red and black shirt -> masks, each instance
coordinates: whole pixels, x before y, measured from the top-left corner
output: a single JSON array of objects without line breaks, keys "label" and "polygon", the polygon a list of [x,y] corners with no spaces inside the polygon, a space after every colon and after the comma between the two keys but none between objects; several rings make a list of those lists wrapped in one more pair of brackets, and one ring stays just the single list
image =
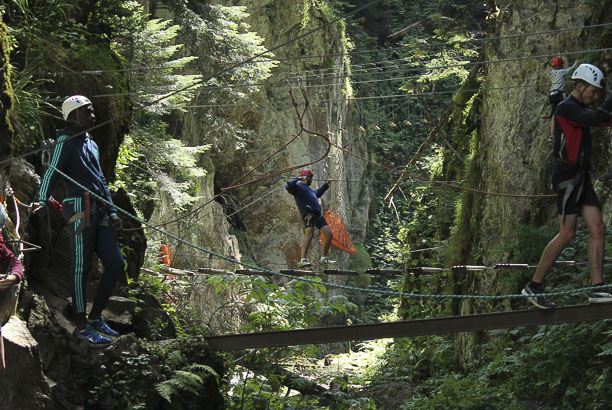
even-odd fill
[{"label": "red and black shirt", "polygon": [[553,154],[555,158],[571,163],[580,168],[589,171],[592,166],[592,147],[590,126],[609,126],[609,122],[612,118],[612,93],[599,108],[592,110],[587,108],[571,95],[560,103],[557,107],[554,118],[554,150]]}]

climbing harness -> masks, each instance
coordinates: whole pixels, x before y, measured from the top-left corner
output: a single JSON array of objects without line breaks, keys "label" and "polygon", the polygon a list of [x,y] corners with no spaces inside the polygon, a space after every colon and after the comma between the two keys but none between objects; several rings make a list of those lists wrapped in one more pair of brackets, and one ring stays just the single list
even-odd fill
[{"label": "climbing harness", "polygon": [[[582,188],[584,181],[584,172],[582,168],[579,168],[576,174],[573,178],[558,183],[553,186],[555,191],[565,191],[563,196],[562,205],[562,210],[563,222],[565,222],[566,213],[565,211],[568,200],[574,190],[578,187],[578,192],[576,196],[576,202],[580,197],[582,192]],[[558,161],[567,162],[563,160],[558,159]]]}]

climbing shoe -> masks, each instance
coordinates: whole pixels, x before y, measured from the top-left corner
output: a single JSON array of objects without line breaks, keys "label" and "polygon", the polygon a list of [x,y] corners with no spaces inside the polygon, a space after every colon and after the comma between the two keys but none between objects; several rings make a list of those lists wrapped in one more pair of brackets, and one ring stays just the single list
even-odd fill
[{"label": "climbing shoe", "polygon": [[304,258],[302,258],[297,264],[298,267],[307,267],[311,266],[311,262]]},{"label": "climbing shoe", "polygon": [[601,285],[597,285],[590,291],[589,300],[590,303],[608,303],[612,302],[612,289],[608,286]]},{"label": "climbing shoe", "polygon": [[320,262],[320,263],[327,264],[336,264],[336,261],[334,260],[329,259],[328,257],[322,256],[321,255]]},{"label": "climbing shoe", "polygon": [[88,322],[94,330],[105,335],[115,337],[119,336],[118,332],[110,328],[106,321],[104,320],[103,316],[101,316],[97,319],[92,321],[88,321]]},{"label": "climbing shoe", "polygon": [[86,341],[94,345],[108,345],[111,341],[110,339],[104,336],[97,333],[88,322],[83,330],[75,328],[72,335],[76,338],[82,340]]},{"label": "climbing shoe", "polygon": [[555,307],[555,305],[553,302],[549,301],[547,297],[542,295],[545,289],[543,284],[539,286],[533,282],[529,282],[522,291],[522,295],[528,296],[527,298],[532,304],[541,309],[551,309]]}]

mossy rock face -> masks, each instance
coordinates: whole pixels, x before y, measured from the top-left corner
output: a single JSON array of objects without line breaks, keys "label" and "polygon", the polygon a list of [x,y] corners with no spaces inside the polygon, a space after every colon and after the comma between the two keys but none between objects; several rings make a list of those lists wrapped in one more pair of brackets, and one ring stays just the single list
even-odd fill
[{"label": "mossy rock face", "polygon": [[0,21],[0,137],[0,160],[10,157],[13,150],[12,143],[13,130],[10,123],[9,114],[13,106],[13,101],[12,88],[9,76],[6,74],[10,72],[9,43],[5,24]]},{"label": "mossy rock face", "polygon": [[356,255],[351,255],[350,260],[349,269],[357,271],[362,272],[372,267],[372,262],[369,254],[361,244],[356,244],[358,245],[354,245],[356,250]]},{"label": "mossy rock face", "polygon": [[[535,36],[530,33],[596,24],[602,22],[601,11],[586,3],[576,3],[569,7],[561,7],[554,13],[540,13],[546,2],[536,1],[525,8],[512,6],[515,2],[508,3],[507,12],[501,12],[494,22],[496,35],[509,37],[503,41],[487,44],[484,57],[485,61],[505,61],[490,65],[482,72],[484,89],[477,105],[480,122],[471,142],[472,152],[464,174],[471,188],[487,192],[518,195],[505,197],[478,193],[465,193],[458,208],[451,244],[447,252],[445,265],[480,264],[488,266],[509,261],[518,255],[518,242],[523,248],[530,245],[516,233],[516,225],[535,226],[557,223],[555,201],[548,198],[535,199],[517,197],[526,194],[551,194],[550,180],[553,161],[551,144],[548,138],[550,134],[550,122],[540,120],[540,114],[550,110],[547,100],[550,82],[538,80],[534,86],[534,78],[548,79],[548,56],[537,59],[515,59],[517,50],[528,56],[546,56],[561,52],[573,52],[584,49],[585,39],[579,38],[577,32],[563,31]],[[522,279],[496,270],[489,275],[475,276],[473,280],[460,280],[455,277],[453,293],[464,294],[506,294],[518,292],[517,281],[528,280],[528,271]],[[609,137],[593,130],[594,164],[600,174],[606,174],[611,152]],[[470,354],[480,339],[471,333],[457,336],[459,353],[463,364],[469,367],[477,359]],[[481,302],[461,301],[453,304],[455,315],[469,311],[476,314],[491,311],[492,305],[505,302]],[[604,47],[610,36],[605,36],[603,29],[588,29],[588,45],[594,49]],[[610,65],[605,56],[589,55],[588,61],[603,68]],[[599,189],[604,210],[607,197],[606,189]],[[516,261],[523,263],[537,263],[537,259]],[[571,65],[577,55],[568,57]],[[572,88],[568,80],[567,89]]]}]

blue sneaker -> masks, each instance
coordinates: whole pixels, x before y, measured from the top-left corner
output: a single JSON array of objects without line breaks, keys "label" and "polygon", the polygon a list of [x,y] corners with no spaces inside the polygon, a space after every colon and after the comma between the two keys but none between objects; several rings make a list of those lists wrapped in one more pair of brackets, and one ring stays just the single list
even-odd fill
[{"label": "blue sneaker", "polygon": [[100,316],[99,318],[93,321],[88,321],[89,325],[96,331],[105,335],[115,337],[119,336],[118,332],[110,328],[106,321],[104,320],[103,316]]},{"label": "blue sneaker", "polygon": [[110,339],[97,333],[92,327],[89,323],[87,323],[85,329],[81,330],[75,328],[72,335],[76,338],[83,340],[95,345],[105,345],[110,343],[111,341]]}]

